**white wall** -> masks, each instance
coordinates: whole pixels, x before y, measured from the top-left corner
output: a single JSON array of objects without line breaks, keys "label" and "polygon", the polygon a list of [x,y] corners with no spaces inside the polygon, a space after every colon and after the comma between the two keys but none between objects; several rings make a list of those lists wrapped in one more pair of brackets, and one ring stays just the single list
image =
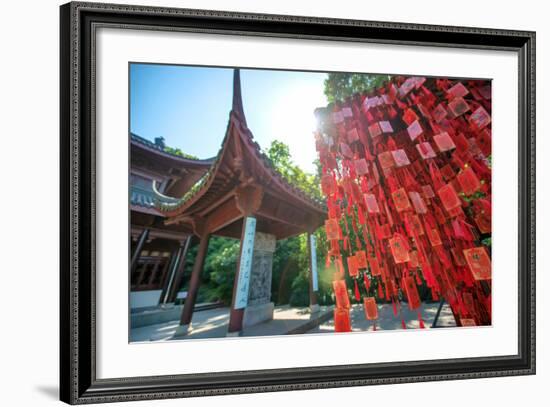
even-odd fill
[{"label": "white wall", "polygon": [[[0,203],[2,272],[0,369],[3,383],[0,399],[4,405],[46,405],[57,403],[58,363],[58,76],[58,0],[6,2],[2,6],[0,82],[0,173],[2,189]],[[240,0],[204,0],[174,1],[132,0],[133,4],[151,4],[183,7],[378,20],[536,30],[537,40],[538,170],[538,287],[545,287],[549,281],[545,274],[549,259],[543,248],[549,244],[544,232],[550,226],[547,212],[549,187],[544,177],[549,175],[548,145],[549,121],[546,115],[550,85],[544,73],[549,71],[550,29],[542,1],[486,2],[467,0],[456,2],[395,0],[391,2],[347,1],[332,2],[283,0],[264,2]],[[328,406],[346,403],[389,405],[397,403],[412,406],[431,404],[461,406],[465,404],[520,405],[546,394],[544,387],[550,380],[548,353],[547,349],[550,296],[543,297],[540,289],[537,303],[538,345],[538,376],[413,384],[204,398],[192,400],[194,406],[242,405],[309,405]],[[151,402],[147,405],[181,406],[181,400]]]},{"label": "white wall", "polygon": [[160,297],[162,290],[148,290],[146,291],[136,291],[130,292],[130,308],[132,309],[153,306],[158,305]]}]

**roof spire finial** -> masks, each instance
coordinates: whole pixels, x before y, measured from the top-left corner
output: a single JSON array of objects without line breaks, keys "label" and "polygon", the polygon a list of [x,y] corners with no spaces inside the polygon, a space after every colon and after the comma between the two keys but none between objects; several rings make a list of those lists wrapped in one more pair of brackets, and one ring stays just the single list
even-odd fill
[{"label": "roof spire finial", "polygon": [[242,98],[241,90],[240,75],[240,69],[234,69],[233,82],[233,102],[232,109],[234,113],[235,113],[246,127],[246,119],[244,113]]}]

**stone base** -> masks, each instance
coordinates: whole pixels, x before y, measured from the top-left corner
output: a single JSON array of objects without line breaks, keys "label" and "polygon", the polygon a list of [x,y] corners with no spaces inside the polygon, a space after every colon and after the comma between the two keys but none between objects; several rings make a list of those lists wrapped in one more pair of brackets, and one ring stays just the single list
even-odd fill
[{"label": "stone base", "polygon": [[309,310],[310,308],[310,313],[313,314],[318,313],[320,310],[320,306],[317,304],[312,304],[314,305],[310,305]]},{"label": "stone base", "polygon": [[175,338],[186,336],[192,330],[191,325],[192,324],[189,324],[185,325],[180,325],[177,327],[175,332],[173,336]]},{"label": "stone base", "polygon": [[274,311],[274,302],[262,304],[256,305],[251,305],[245,308],[243,319],[243,328],[255,325],[265,321],[272,320]]}]

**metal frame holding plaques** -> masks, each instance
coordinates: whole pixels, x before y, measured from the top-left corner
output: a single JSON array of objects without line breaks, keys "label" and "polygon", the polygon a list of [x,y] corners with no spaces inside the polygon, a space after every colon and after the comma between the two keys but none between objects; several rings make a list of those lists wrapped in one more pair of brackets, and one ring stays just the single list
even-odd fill
[{"label": "metal frame holding plaques", "polygon": [[[69,3],[61,7],[61,89],[61,274],[60,278],[61,348],[61,400],[73,404],[181,397],[393,383],[531,374],[535,373],[535,34],[531,32],[443,26],[439,26],[273,15],[266,15],[89,3]],[[95,141],[95,56],[94,39],[96,27],[114,27],[132,29],[162,30],[305,39],[384,43],[418,46],[429,46],[512,51],[517,53],[519,61],[519,140],[519,239],[518,289],[519,319],[519,348],[517,354],[497,357],[493,356],[458,359],[434,360],[276,369],[267,370],[102,379],[96,378],[95,259]]]}]

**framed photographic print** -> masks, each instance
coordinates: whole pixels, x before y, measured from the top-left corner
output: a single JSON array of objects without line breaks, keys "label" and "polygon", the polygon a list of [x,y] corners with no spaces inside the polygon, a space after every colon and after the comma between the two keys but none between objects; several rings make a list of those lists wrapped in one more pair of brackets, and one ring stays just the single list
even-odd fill
[{"label": "framed photographic print", "polygon": [[514,375],[535,374],[535,33],[517,31],[87,3],[68,3],[61,8],[61,400],[73,404]]}]

